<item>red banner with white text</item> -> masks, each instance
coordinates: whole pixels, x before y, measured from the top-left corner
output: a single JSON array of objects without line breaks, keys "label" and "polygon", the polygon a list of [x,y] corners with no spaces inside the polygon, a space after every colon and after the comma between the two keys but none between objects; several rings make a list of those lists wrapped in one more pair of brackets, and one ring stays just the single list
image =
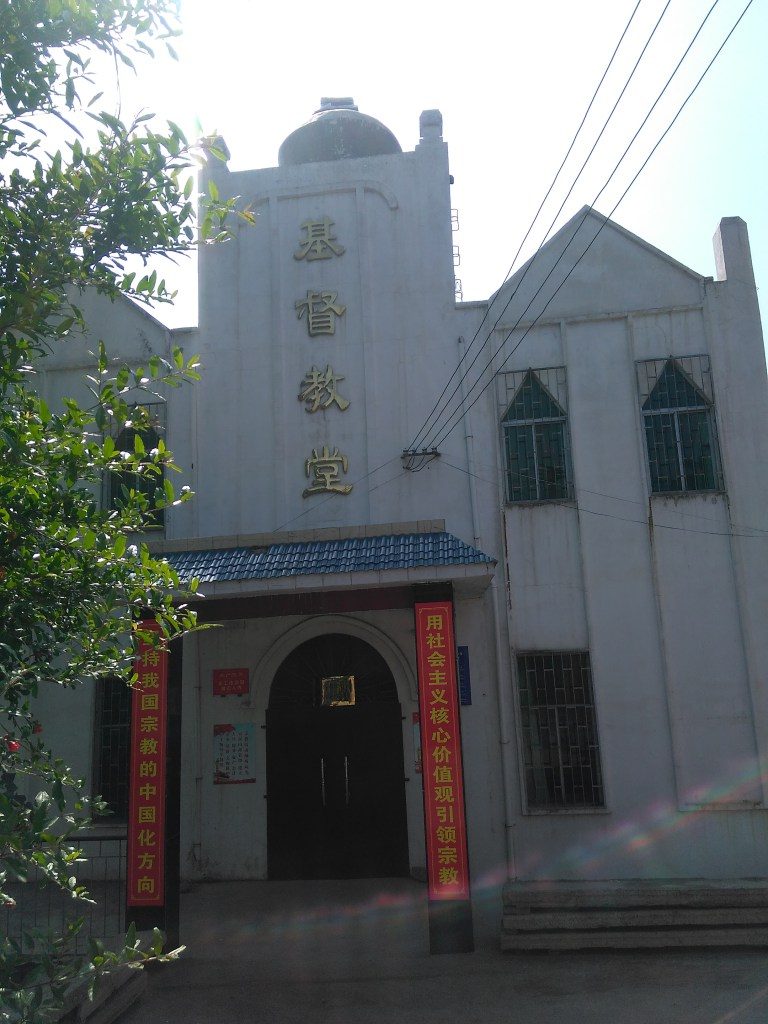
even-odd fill
[{"label": "red banner with white text", "polygon": [[453,613],[452,602],[415,603],[416,634],[426,839],[429,898],[433,900],[468,900],[470,896],[465,814]]},{"label": "red banner with white text", "polygon": [[[129,783],[128,855],[127,872],[127,906],[164,906],[165,809],[168,667],[168,651],[140,640],[135,666],[138,681],[131,694],[131,749]],[[143,631],[159,633],[159,626],[153,621],[143,621],[140,626]]]}]

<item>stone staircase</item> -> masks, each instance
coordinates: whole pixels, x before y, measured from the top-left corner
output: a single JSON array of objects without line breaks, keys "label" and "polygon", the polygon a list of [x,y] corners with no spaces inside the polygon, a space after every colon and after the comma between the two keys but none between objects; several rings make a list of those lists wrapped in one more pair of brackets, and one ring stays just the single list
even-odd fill
[{"label": "stone staircase", "polygon": [[722,881],[695,879],[691,880],[638,880],[571,882],[507,882],[503,892],[504,917],[502,922],[501,947],[503,951],[567,950],[720,946],[768,946],[768,880],[750,879]]}]

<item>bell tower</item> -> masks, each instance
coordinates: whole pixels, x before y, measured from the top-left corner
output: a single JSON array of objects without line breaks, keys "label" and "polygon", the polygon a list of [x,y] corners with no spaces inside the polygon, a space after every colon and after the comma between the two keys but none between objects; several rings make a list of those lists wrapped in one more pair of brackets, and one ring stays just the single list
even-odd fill
[{"label": "bell tower", "polygon": [[287,136],[280,147],[277,167],[235,173],[225,162],[209,160],[203,176],[203,194],[213,187],[222,198],[236,196],[256,214],[255,225],[241,224],[232,243],[203,249],[200,260],[200,334],[207,379],[214,375],[216,386],[201,388],[197,399],[198,461],[207,479],[221,477],[221,487],[200,492],[198,535],[232,535],[305,527],[344,527],[441,515],[456,495],[426,497],[398,473],[400,453],[423,420],[424,405],[455,364],[454,291],[448,160],[439,111],[425,111],[420,118],[420,138],[413,152],[405,152],[392,132],[377,119],[360,111],[351,98],[324,98],[309,120]]}]

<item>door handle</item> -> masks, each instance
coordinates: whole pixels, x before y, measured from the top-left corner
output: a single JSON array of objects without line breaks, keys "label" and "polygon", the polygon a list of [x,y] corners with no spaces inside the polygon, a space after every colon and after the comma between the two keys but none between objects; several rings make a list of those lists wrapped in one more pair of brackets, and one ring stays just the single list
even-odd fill
[{"label": "door handle", "polygon": [[326,805],[326,797],[325,774],[325,768],[324,757],[321,757],[320,762],[321,791],[322,804],[324,808]]},{"label": "door handle", "polygon": [[345,792],[346,807],[348,807],[350,802],[349,771],[349,765],[348,758],[345,754],[344,759]]}]

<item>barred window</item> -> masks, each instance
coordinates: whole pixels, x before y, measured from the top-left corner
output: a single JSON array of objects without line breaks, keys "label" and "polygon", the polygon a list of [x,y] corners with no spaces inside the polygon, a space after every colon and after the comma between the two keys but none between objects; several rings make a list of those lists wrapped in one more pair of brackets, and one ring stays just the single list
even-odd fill
[{"label": "barred window", "polygon": [[563,499],[571,496],[570,450],[565,401],[565,369],[561,367],[547,370],[531,370],[504,375],[507,387],[507,406],[502,421],[507,490],[507,499],[511,502]]},{"label": "barred window", "polygon": [[[106,493],[105,498],[108,508],[119,508],[130,491],[145,495],[147,502],[147,513],[145,519],[146,530],[163,530],[165,525],[165,509],[155,507],[155,497],[163,494],[164,473],[138,475],[130,472],[108,473],[105,483]],[[116,447],[120,451],[135,452],[136,437],[139,437],[147,452],[157,447],[160,440],[165,440],[165,430],[166,408],[164,402],[142,404],[141,409],[148,419],[139,427],[129,422],[114,434]]]},{"label": "barred window", "polygon": [[709,360],[706,355],[679,359],[653,360],[638,364],[638,374],[652,489],[653,493],[692,491],[722,490],[723,486],[717,441]]},{"label": "barred window", "polygon": [[528,809],[549,809],[604,806],[604,799],[589,656],[588,652],[551,652],[519,655],[517,659],[526,794]]},{"label": "barred window", "polygon": [[123,679],[115,677],[103,677],[96,681],[96,704],[93,783],[92,793],[102,797],[111,811],[110,821],[126,821],[128,813],[129,736],[130,730],[130,702],[131,690]]}]

